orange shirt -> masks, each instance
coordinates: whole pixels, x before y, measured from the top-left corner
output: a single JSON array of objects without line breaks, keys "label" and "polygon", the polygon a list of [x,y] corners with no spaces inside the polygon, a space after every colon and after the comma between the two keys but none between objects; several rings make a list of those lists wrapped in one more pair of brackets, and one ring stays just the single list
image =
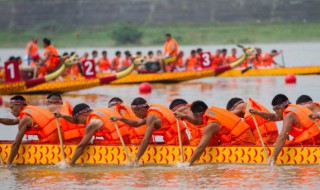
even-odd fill
[{"label": "orange shirt", "polygon": [[108,70],[110,67],[110,63],[108,58],[106,57],[107,58],[101,57],[99,60],[99,70],[101,71]]},{"label": "orange shirt", "polygon": [[53,70],[58,66],[60,62],[60,58],[58,57],[59,55],[57,50],[56,49],[53,45],[50,45],[46,47],[44,51],[44,57],[47,57],[48,54],[50,54],[49,57],[45,63],[47,67],[47,71],[49,71]]},{"label": "orange shirt", "polygon": [[[33,56],[37,54],[38,52],[38,48],[37,44],[32,41],[29,41],[26,46],[26,53],[27,55],[32,57]],[[30,52],[29,53],[30,46],[31,48]]]},{"label": "orange shirt", "polygon": [[178,48],[179,48],[178,44],[175,39],[171,38],[170,40],[165,42],[164,47],[164,52],[165,54],[169,54],[170,57],[177,57],[178,53]]},{"label": "orange shirt", "polygon": [[187,70],[194,70],[198,65],[198,60],[197,56],[194,56],[194,57],[190,55],[189,57],[188,55],[188,59],[187,64],[186,66]]}]

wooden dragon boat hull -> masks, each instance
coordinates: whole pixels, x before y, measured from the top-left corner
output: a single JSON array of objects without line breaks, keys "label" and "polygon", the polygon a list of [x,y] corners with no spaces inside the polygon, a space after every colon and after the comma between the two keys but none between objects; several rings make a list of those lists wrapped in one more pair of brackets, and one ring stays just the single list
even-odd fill
[{"label": "wooden dragon boat hull", "polygon": [[[267,162],[262,147],[250,146],[240,146],[228,147],[221,146],[217,147],[207,147],[204,153],[196,163],[225,163],[248,164],[263,164]],[[56,164],[62,160],[61,150],[59,145],[43,144],[22,144],[20,148],[14,163],[23,165],[44,164],[42,165],[52,164]],[[84,152],[77,162],[77,164],[113,164],[118,165],[128,163],[128,161],[123,150],[122,146],[112,146],[90,145],[86,147]],[[320,160],[319,156],[320,150],[320,146],[310,147],[284,147],[280,153],[276,164],[285,165],[312,164],[319,164]],[[180,160],[179,151],[179,146],[157,145],[150,145],[141,159],[140,163],[147,164],[175,165]],[[2,142],[0,145],[2,159],[6,162],[10,153],[11,146],[10,142]],[[76,145],[65,145],[64,149],[67,161],[69,162],[75,151]],[[196,147],[194,146],[184,146],[184,161],[188,160],[193,153]],[[132,159],[138,150],[138,146],[128,145],[127,149]],[[269,156],[275,147],[267,147],[269,154]]]}]

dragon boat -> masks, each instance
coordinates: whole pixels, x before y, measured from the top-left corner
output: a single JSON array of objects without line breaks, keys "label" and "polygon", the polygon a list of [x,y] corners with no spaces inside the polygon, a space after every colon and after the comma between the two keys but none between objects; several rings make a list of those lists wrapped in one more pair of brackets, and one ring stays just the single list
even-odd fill
[{"label": "dragon boat", "polygon": [[[13,90],[2,90],[0,85],[0,94],[25,93],[45,93],[54,91],[59,92],[66,92],[80,90],[94,87],[109,83],[114,84],[126,84],[130,83],[151,82],[174,82],[183,81],[200,78],[212,76],[217,76],[227,71],[235,68],[242,64],[247,58],[249,56],[253,53],[255,49],[254,47],[246,48],[243,47],[243,52],[242,56],[235,61],[228,65],[217,67],[219,68],[199,71],[192,71],[169,73],[161,73],[143,74],[131,73],[134,69],[138,63],[142,63],[146,60],[143,57],[134,59],[136,63],[132,64],[126,69],[122,71],[115,74],[98,74],[91,77],[85,77],[81,76],[74,79],[66,79],[62,81],[54,81],[48,82],[35,86],[31,88],[21,88]],[[10,84],[5,84],[9,87],[10,87]]]},{"label": "dragon boat", "polygon": [[[247,164],[266,164],[267,160],[262,147],[254,146],[234,146],[232,147],[222,146],[216,147],[207,147],[202,156],[195,162],[199,164],[206,163],[224,163]],[[126,164],[131,160],[132,160],[138,149],[138,145],[127,145],[126,149],[129,153],[129,157],[128,159],[122,146],[100,145],[88,145],[82,155],[76,163],[79,164],[108,164],[119,165]],[[24,165],[42,164],[45,165],[56,164],[62,161],[62,151],[59,145],[45,144],[22,144],[15,160],[13,164]],[[320,148],[319,146],[305,147],[284,147],[280,153],[277,160],[277,164],[281,165],[318,164],[320,163]],[[179,146],[173,146],[157,144],[158,145],[150,145],[140,161],[141,164],[174,165],[181,161],[180,156]],[[6,162],[9,156],[12,142],[1,142],[0,147],[1,151],[0,155],[4,162]],[[75,151],[76,145],[64,145],[63,151],[67,162],[70,161]],[[194,152],[196,146],[184,146],[183,148],[184,156],[183,154],[184,162],[188,160]],[[274,147],[266,147],[270,156],[272,151],[273,151]]]}]

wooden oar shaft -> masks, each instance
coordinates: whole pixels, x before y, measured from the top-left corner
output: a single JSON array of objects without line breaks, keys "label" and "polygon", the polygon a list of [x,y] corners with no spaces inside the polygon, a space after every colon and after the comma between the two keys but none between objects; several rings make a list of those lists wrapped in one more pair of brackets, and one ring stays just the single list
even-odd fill
[{"label": "wooden oar shaft", "polygon": [[115,127],[120,140],[125,153],[128,160],[131,161],[129,155],[128,150],[127,152],[126,146],[123,139],[117,123],[115,122],[113,122]]},{"label": "wooden oar shaft", "polygon": [[176,119],[177,128],[178,132],[179,145],[180,149],[180,158],[181,160],[179,161],[184,162],[184,155],[182,143],[182,140],[180,128],[180,123],[178,119]]},{"label": "wooden oar shaft", "polygon": [[318,128],[320,131],[320,126],[318,122],[314,119],[312,119],[315,124]]},{"label": "wooden oar shaft", "polygon": [[251,114],[255,125],[256,129],[258,133],[259,138],[261,142],[261,144],[264,150],[265,155],[268,161],[269,158],[269,155],[264,143],[263,136],[262,138],[261,132],[259,128],[259,126],[257,122],[256,118],[254,114]]},{"label": "wooden oar shaft", "polygon": [[64,152],[64,147],[62,134],[60,124],[58,118],[56,118],[56,122],[58,133],[59,140],[60,144],[61,153],[63,161],[67,161],[66,160]]}]

